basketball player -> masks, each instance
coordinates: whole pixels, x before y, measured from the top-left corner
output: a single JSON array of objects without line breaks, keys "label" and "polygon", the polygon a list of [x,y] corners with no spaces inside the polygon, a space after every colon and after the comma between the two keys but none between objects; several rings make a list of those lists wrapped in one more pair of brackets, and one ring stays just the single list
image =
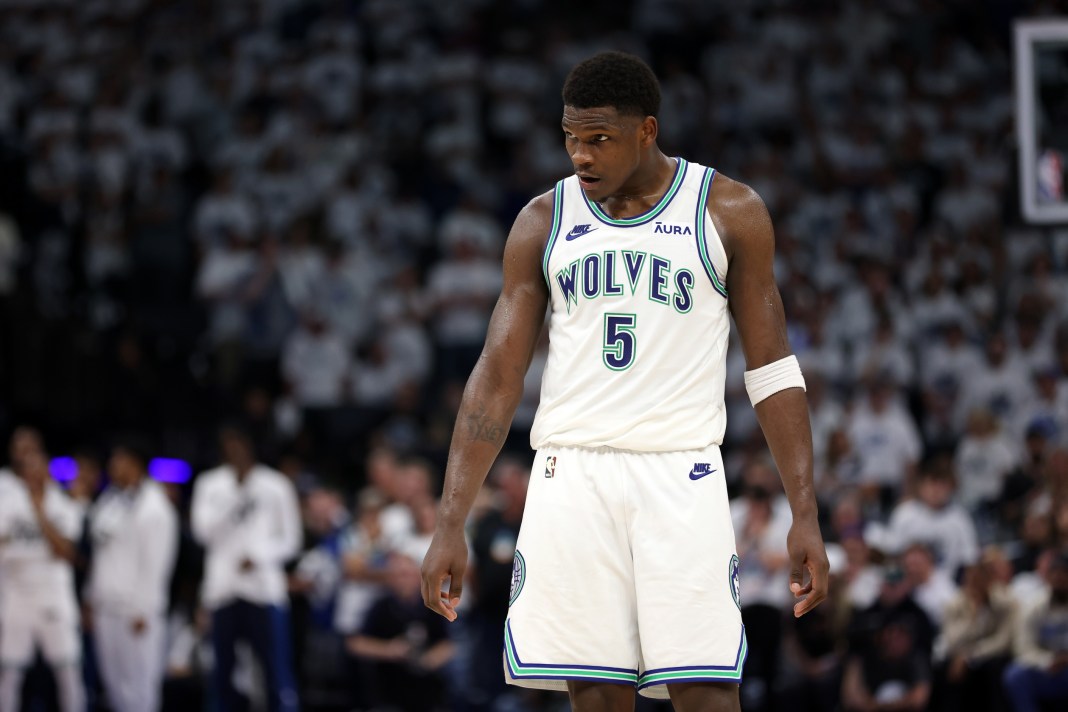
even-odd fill
[{"label": "basketball player", "polygon": [[83,510],[50,480],[47,457],[37,449],[25,448],[14,462],[16,477],[5,485],[0,502],[0,558],[4,577],[0,584],[4,590],[0,602],[0,710],[18,710],[23,677],[37,650],[51,667],[63,712],[83,712],[85,697],[81,676],[81,645],[78,608],[75,596],[72,562],[75,556],[74,540],[80,535]]},{"label": "basketball player", "polygon": [[485,348],[467,384],[454,432],[436,534],[422,566],[425,605],[455,621],[467,559],[463,522],[509,429],[548,304],[550,349],[531,440],[537,452],[515,558],[505,639],[505,670],[509,683],[568,691],[578,712],[632,711],[635,692],[671,700],[679,712],[739,710],[738,686],[747,649],[739,609],[737,559],[719,448],[725,429],[724,380],[730,314],[737,322],[748,368],[744,381],[787,491],[793,518],[787,541],[795,616],[802,616],[826,597],[828,563],[819,530],[812,481],[812,448],[803,377],[788,344],[782,305],[773,274],[774,233],[766,207],[752,189],[703,166],[665,155],[657,148],[659,86],[650,68],[633,56],[612,52],[598,55],[575,66],[564,84],[563,136],[575,173],[522,209],[504,248],[504,287],[490,322]]},{"label": "basketball player", "polygon": [[114,448],[108,464],[110,483],[91,509],[89,530],[93,556],[87,591],[93,614],[97,659],[111,708],[117,712],[153,712],[159,708],[165,653],[165,620],[170,582],[177,552],[178,522],[174,508],[161,487],[147,476],[148,456],[137,442],[128,442]]},{"label": "basketball player", "polygon": [[10,467],[0,467],[0,493],[5,487],[14,483],[17,477],[16,472],[19,461],[28,455],[35,453],[44,454],[44,446],[41,434],[34,428],[27,426],[19,426],[13,431],[9,443],[9,449]]},{"label": "basketball player", "polygon": [[[12,487],[18,488],[18,479],[15,471],[20,461],[30,454],[44,452],[43,440],[40,434],[36,429],[26,426],[19,426],[13,432],[9,441],[9,449],[10,466],[0,467],[0,502],[4,501],[6,492]],[[0,611],[4,610],[2,599],[4,592],[3,556],[0,552]]]}]

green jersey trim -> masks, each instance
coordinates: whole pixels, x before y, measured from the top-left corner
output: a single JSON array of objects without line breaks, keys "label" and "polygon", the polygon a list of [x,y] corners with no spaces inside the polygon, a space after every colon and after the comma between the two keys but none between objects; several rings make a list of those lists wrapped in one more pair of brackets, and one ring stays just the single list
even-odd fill
[{"label": "green jersey trim", "polygon": [[697,202],[695,239],[697,248],[706,273],[710,280],[715,291],[727,298],[727,292],[725,281],[719,277],[711,260],[707,245],[705,228],[707,211],[707,200],[715,174],[715,169],[707,168],[703,179]]},{"label": "green jersey trim", "polygon": [[549,234],[543,256],[542,265],[543,276],[551,292],[552,285],[549,275],[549,262],[551,253],[555,245],[559,232],[563,206],[564,182],[562,179],[554,186],[553,209],[552,221]]},{"label": "green jersey trim", "polygon": [[683,158],[678,157],[673,181],[669,188],[654,207],[648,211],[637,216],[618,219],[614,219],[607,215],[599,205],[588,198],[583,190],[582,195],[588,207],[597,219],[604,224],[620,227],[632,227],[646,224],[652,221],[664,211],[678,192],[684,180],[688,164]]},{"label": "green jersey trim", "polygon": [[638,680],[637,670],[629,669],[592,666],[525,663],[521,661],[516,650],[509,623],[506,623],[505,636],[505,654],[509,673],[513,679],[562,679],[593,680],[607,682],[636,684]]},{"label": "green jersey trim", "polygon": [[654,685],[678,682],[707,681],[741,681],[745,661],[747,657],[748,649],[747,641],[743,627],[735,664],[728,666],[702,666],[667,668],[646,671],[639,677],[638,688],[641,689]]}]

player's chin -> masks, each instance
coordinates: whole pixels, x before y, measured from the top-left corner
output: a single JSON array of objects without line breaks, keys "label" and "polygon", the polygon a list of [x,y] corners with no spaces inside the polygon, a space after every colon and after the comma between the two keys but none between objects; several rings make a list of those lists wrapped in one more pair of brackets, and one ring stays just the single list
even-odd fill
[{"label": "player's chin", "polygon": [[604,199],[609,193],[606,189],[606,181],[602,178],[586,178],[579,176],[579,184],[585,194],[590,200],[597,201]]}]

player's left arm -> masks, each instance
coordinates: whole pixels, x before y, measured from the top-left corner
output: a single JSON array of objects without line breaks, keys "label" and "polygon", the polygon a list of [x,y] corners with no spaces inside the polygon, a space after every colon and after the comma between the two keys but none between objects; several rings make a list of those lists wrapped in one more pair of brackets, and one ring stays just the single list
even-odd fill
[{"label": "player's left arm", "polygon": [[[722,237],[728,256],[727,289],[730,309],[740,334],[748,371],[753,371],[791,356],[783,305],[773,272],[774,232],[769,214],[761,198],[748,186],[717,173],[709,197],[708,208],[717,230]],[[782,479],[794,519],[786,542],[790,558],[790,588],[796,598],[802,598],[794,606],[794,615],[799,617],[813,608],[827,596],[828,562],[817,519],[817,505],[813,483],[812,437],[805,391],[799,387],[789,387],[773,393],[756,404],[755,411]],[[808,583],[804,581],[805,569],[809,575]]]}]

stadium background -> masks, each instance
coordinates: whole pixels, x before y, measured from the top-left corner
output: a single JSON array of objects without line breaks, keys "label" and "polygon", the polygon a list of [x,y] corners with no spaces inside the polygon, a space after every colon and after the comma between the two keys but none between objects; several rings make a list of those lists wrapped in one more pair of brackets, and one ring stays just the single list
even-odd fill
[{"label": "stadium background", "polygon": [[[624,49],[647,57],[662,80],[661,146],[751,184],[764,197],[777,227],[777,268],[793,344],[810,382],[819,493],[835,566],[836,594],[810,629],[784,618],[783,505],[742,385],[740,349],[732,349],[726,457],[743,560],[742,587],[753,651],[742,696],[746,710],[802,707],[800,690],[834,696],[843,659],[874,646],[860,615],[889,585],[916,599],[933,620],[931,636],[910,632],[917,655],[938,658],[939,611],[965,581],[957,567],[976,557],[934,537],[918,547],[893,523],[894,512],[916,494],[918,473],[955,476],[957,511],[974,529],[985,571],[1023,597],[1040,585],[1049,553],[1068,543],[1068,230],[1023,225],[1016,204],[1011,48],[1012,19],[1068,13],[1065,2],[686,1],[296,0],[220,3],[207,0],[4,0],[0,2],[0,434],[26,423],[42,429],[58,475],[80,496],[91,497],[112,437],[133,431],[149,438],[175,503],[188,506],[189,476],[217,463],[216,428],[236,418],[252,429],[261,458],[291,476],[302,498],[307,553],[292,566],[295,642],[305,709],[352,709],[349,664],[335,614],[338,599],[374,584],[345,579],[345,533],[361,521],[356,497],[372,479],[388,502],[414,509],[414,528],[398,547],[415,558],[425,544],[457,403],[499,288],[502,241],[518,208],[570,170],[557,128],[560,83],[570,65],[602,48]],[[560,699],[468,694],[473,669],[496,653],[459,625],[454,661],[440,674],[444,709],[551,709]],[[508,566],[483,566],[486,576],[510,573],[506,510],[522,497],[514,466],[495,476],[472,524],[506,522],[485,550]],[[175,630],[202,636],[196,605],[199,551],[186,532],[174,586]],[[194,646],[171,670],[172,708],[202,694],[202,661]],[[542,349],[506,447],[525,466]],[[478,599],[467,617],[498,615],[498,604]]]}]

